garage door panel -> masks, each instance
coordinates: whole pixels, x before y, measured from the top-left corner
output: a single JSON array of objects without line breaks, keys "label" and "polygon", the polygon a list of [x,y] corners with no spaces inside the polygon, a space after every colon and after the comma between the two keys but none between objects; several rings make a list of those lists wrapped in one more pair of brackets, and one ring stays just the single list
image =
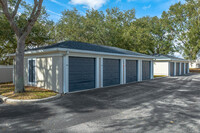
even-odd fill
[{"label": "garage door panel", "polygon": [[187,75],[187,63],[185,63],[185,72]]},{"label": "garage door panel", "polygon": [[184,63],[182,63],[181,66],[181,75],[184,75]]},{"label": "garage door panel", "polygon": [[180,63],[176,63],[176,75],[178,76],[179,75]]},{"label": "garage door panel", "polygon": [[138,81],[137,80],[137,60],[126,60],[126,81],[127,83],[132,82]]},{"label": "garage door panel", "polygon": [[142,61],[142,80],[146,80],[150,79],[150,61]]},{"label": "garage door panel", "polygon": [[71,92],[75,91],[88,89],[95,88],[95,59],[93,58],[74,57],[73,57],[69,57],[69,91]]},{"label": "garage door panel", "polygon": [[120,60],[116,59],[103,59],[103,84],[104,86],[108,86],[113,85],[120,84]]}]

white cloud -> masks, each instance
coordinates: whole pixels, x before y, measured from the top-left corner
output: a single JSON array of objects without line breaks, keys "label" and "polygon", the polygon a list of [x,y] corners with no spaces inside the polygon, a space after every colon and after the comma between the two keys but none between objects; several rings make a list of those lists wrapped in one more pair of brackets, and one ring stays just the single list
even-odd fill
[{"label": "white cloud", "polygon": [[128,2],[137,1],[135,0],[128,0]]},{"label": "white cloud", "polygon": [[52,2],[64,7],[68,6],[64,4],[59,2],[56,0],[49,0]]},{"label": "white cloud", "polygon": [[151,8],[151,5],[147,5],[149,6],[144,6],[143,9],[145,10]]},{"label": "white cloud", "polygon": [[61,14],[54,12],[50,10],[47,10],[48,12],[58,16],[63,16]]},{"label": "white cloud", "polygon": [[58,5],[62,6],[66,8],[71,9],[71,7],[67,5],[67,1],[66,4],[60,2],[56,0],[49,0],[52,2]]},{"label": "white cloud", "polygon": [[98,9],[102,7],[107,1],[108,0],[71,0],[70,3],[70,4],[75,5],[83,5],[87,7],[85,8],[93,9],[91,8],[95,9]]}]

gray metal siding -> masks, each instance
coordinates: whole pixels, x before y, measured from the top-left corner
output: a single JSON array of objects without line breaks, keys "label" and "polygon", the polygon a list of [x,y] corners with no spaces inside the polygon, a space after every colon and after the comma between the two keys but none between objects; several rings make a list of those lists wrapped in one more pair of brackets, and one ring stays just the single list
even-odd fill
[{"label": "gray metal siding", "polygon": [[170,62],[170,76],[174,76],[174,62]]},{"label": "gray metal siding", "polygon": [[126,81],[127,83],[132,82],[138,81],[137,80],[137,60],[126,60]]},{"label": "gray metal siding", "polygon": [[103,86],[108,86],[120,84],[120,60],[116,59],[103,59]]},{"label": "gray metal siding", "polygon": [[150,61],[142,61],[142,80],[146,80],[150,79]]},{"label": "gray metal siding", "polygon": [[179,74],[180,63],[176,63],[176,74],[177,76],[181,74]]},{"label": "gray metal siding", "polygon": [[71,92],[81,90],[90,89],[95,88],[95,59],[93,58],[74,57],[73,57],[69,57],[69,91]]},{"label": "gray metal siding", "polygon": [[182,62],[181,67],[181,75],[184,75],[184,64]]}]

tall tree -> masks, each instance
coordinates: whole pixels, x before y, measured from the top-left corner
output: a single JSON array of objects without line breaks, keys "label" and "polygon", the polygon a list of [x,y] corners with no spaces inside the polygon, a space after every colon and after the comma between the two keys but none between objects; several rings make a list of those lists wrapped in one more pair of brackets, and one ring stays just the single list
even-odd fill
[{"label": "tall tree", "polygon": [[162,16],[166,21],[164,22],[168,22],[168,24],[171,30],[171,35],[172,33],[175,37],[175,41],[177,44],[177,45],[183,53],[184,57],[188,59],[196,59],[199,52],[200,46],[200,1],[198,0],[186,0],[185,4],[180,2],[175,4],[170,7],[168,12],[163,12]]},{"label": "tall tree", "polygon": [[[25,49],[36,47],[53,43],[54,41],[52,34],[52,28],[54,27],[54,23],[53,22],[48,20],[48,15],[45,10],[45,8],[42,8],[42,11],[40,16],[37,21],[33,27],[31,32],[27,37],[25,43]],[[0,64],[7,65],[5,64],[9,64],[11,65],[13,63],[11,58],[7,57],[7,54],[12,53],[16,53],[17,43],[17,42],[14,31],[12,30],[8,21],[4,14],[0,14]],[[16,21],[18,25],[24,25],[26,22],[27,17],[29,16],[31,12],[29,11],[28,12],[24,12],[19,15],[21,16],[16,17]],[[28,10],[31,10],[32,9],[31,5],[27,4],[24,1],[23,5],[20,5],[24,8]]]},{"label": "tall tree", "polygon": [[25,42],[27,37],[30,33],[41,12],[43,0],[34,0],[34,5],[31,13],[28,19],[27,20],[26,24],[22,25],[18,25],[16,21],[17,13],[20,6],[20,4],[22,1],[23,0],[12,1],[4,0],[0,0],[1,7],[4,13],[10,24],[10,25],[14,32],[16,36],[17,40],[16,60],[16,65],[15,84],[15,93],[25,92],[24,85],[24,54]]}]

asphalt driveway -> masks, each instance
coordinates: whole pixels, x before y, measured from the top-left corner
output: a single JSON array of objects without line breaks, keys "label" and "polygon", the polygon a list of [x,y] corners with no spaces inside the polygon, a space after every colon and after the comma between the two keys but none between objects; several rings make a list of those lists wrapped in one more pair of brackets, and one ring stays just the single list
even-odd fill
[{"label": "asphalt driveway", "polygon": [[200,74],[189,74],[191,75],[169,78],[164,78],[153,80],[114,87],[97,89],[85,92],[67,94],[62,98],[51,102],[45,103],[18,105],[12,105],[0,104],[0,132],[29,132],[58,132],[60,133],[65,132],[80,133],[96,132],[94,133],[103,132],[119,132],[142,133],[146,132],[151,133],[159,132],[161,133],[165,132],[182,133],[200,133]]}]

